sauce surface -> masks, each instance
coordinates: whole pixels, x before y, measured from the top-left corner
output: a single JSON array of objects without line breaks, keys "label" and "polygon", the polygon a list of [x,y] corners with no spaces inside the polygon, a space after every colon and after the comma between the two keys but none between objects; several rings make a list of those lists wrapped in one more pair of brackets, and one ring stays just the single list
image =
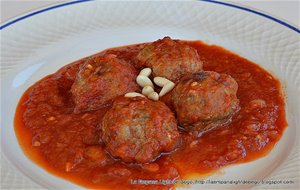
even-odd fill
[{"label": "sauce surface", "polygon": [[[141,179],[162,180],[185,179],[194,174],[207,175],[227,165],[252,161],[266,155],[280,138],[286,126],[284,101],[281,93],[280,82],[267,72],[255,64],[220,47],[196,41],[197,42],[185,42],[197,50],[203,63],[204,70],[213,71],[230,75],[238,82],[237,96],[240,101],[240,111],[234,115],[230,124],[219,127],[203,134],[180,131],[183,141],[180,148],[170,153],[161,155],[155,162],[148,164],[127,164],[117,159],[112,158],[105,150],[100,138],[99,124],[102,118],[111,105],[105,107],[98,110],[74,115],[74,103],[71,96],[70,89],[74,81],[77,71],[87,58],[81,59],[62,68],[55,73],[44,78],[36,83],[25,92],[18,105],[15,116],[15,131],[20,145],[27,156],[33,161],[51,173],[85,187],[101,189],[144,189],[166,189],[173,188],[173,185],[149,185],[133,184],[134,180]],[[109,49],[97,54],[112,53],[132,64],[139,70],[132,60],[144,44],[133,45]]]}]

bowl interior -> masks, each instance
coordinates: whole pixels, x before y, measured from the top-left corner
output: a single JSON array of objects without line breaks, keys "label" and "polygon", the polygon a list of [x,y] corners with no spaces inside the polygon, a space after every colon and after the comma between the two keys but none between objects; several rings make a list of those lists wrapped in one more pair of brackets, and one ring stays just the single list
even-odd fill
[{"label": "bowl interior", "polygon": [[[54,72],[68,63],[111,47],[153,41],[166,36],[174,38],[189,40],[201,40],[211,44],[216,44],[232,51],[260,65],[281,80],[283,89],[286,95],[286,110],[288,126],[279,142],[267,156],[253,162],[232,166],[222,169],[222,172],[209,177],[210,179],[259,180],[271,175],[271,179],[279,179],[283,176],[289,176],[289,179],[296,179],[299,174],[293,168],[297,167],[297,153],[299,153],[299,123],[299,86],[300,82],[299,47],[299,37],[296,32],[260,16],[234,8],[205,2],[158,2],[148,2],[144,3],[134,2],[98,2],[92,1],[52,10],[29,18],[7,28],[2,31],[3,42],[1,47],[2,57],[2,65],[1,72],[4,76],[1,82],[1,143],[2,151],[9,162],[20,171],[42,186],[52,189],[67,188],[81,188],[69,182],[51,175],[30,161],[23,153],[14,134],[13,121],[16,106],[23,92],[30,86],[43,77]],[[213,184],[200,187],[215,188]],[[235,185],[234,188],[239,189],[246,186]],[[222,184],[221,188],[233,188]],[[11,171],[3,166],[7,173]]]}]

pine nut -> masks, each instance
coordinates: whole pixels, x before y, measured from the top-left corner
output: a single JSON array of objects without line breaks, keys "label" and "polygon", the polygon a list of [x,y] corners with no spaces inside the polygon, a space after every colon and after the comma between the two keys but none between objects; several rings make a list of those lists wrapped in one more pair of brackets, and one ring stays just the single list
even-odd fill
[{"label": "pine nut", "polygon": [[163,77],[155,77],[154,79],[154,83],[159,86],[162,87],[168,83],[173,81],[171,81]]},{"label": "pine nut", "polygon": [[152,71],[151,68],[145,68],[141,70],[139,74],[139,75],[143,75],[149,77],[150,76]]},{"label": "pine nut", "polygon": [[150,86],[153,88],[154,88],[152,81],[146,76],[142,75],[138,75],[140,76],[137,76],[136,81],[141,87]]},{"label": "pine nut", "polygon": [[149,99],[157,101],[159,98],[159,97],[158,93],[154,92],[151,92],[148,97]]},{"label": "pine nut", "polygon": [[174,88],[175,85],[176,84],[170,81],[169,83],[168,81],[168,83],[164,85],[159,94],[159,97],[161,97],[168,93],[169,92]]},{"label": "pine nut", "polygon": [[146,96],[147,96],[152,92],[154,92],[154,89],[150,86],[145,86],[142,90],[142,94]]},{"label": "pine nut", "polygon": [[127,93],[123,96],[128,97],[138,97],[136,96],[141,97],[145,97],[145,96],[139,93],[135,92],[130,92],[128,93]]}]

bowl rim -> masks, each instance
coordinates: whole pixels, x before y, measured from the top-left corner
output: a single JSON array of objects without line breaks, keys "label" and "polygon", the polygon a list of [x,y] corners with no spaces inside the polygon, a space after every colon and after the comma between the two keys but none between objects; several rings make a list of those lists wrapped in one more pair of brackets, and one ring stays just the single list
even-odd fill
[{"label": "bowl rim", "polygon": [[[195,0],[199,2],[201,1],[204,2],[217,4],[222,5],[229,7],[234,8],[245,11],[264,17],[290,29],[300,34],[300,29],[287,22],[270,15],[269,13],[264,13],[253,8],[250,8],[242,6],[235,4],[224,2],[213,0]],[[60,3],[49,6],[45,8],[38,9],[33,11],[13,18],[5,22],[3,23],[5,24],[0,25],[0,30],[2,30],[16,23],[33,16],[45,12],[55,9],[75,4],[93,1],[96,1],[94,0],[76,0],[74,1],[67,2],[63,3]]]},{"label": "bowl rim", "polygon": [[[48,7],[34,10],[35,11],[25,13],[24,15],[18,16],[8,21],[3,25],[0,25],[0,30],[1,30],[20,21],[21,21],[38,14],[62,7],[65,7],[69,5],[81,3],[85,2],[96,1],[94,0],[78,0],[70,2],[69,2],[52,5]],[[247,12],[254,13],[254,15],[259,15],[259,16],[267,18],[268,20],[272,20],[277,23],[284,26],[286,28],[290,28],[287,30],[291,31],[291,30],[296,32],[296,33],[300,34],[300,30],[293,26],[276,18],[260,12],[250,9],[232,4],[211,0],[196,0],[199,2],[205,2],[224,5],[225,9],[227,7],[232,7],[238,9],[243,10]],[[19,170],[20,169],[16,169],[17,173],[24,174],[24,172]],[[40,182],[36,184],[38,184],[43,186],[46,187],[42,182]],[[5,156],[6,155],[2,154],[5,159],[10,162]],[[30,180],[34,179],[31,177],[29,177]],[[12,164],[10,165],[15,167],[13,168],[17,168]],[[28,175],[24,175],[22,176],[28,177]],[[296,143],[297,139],[294,143]],[[35,180],[32,181],[36,182]]]}]

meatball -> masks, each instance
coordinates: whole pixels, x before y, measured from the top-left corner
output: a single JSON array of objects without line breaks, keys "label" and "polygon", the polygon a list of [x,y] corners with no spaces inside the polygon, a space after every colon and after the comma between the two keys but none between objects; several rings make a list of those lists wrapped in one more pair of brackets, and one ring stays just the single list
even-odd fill
[{"label": "meatball", "polygon": [[194,74],[183,77],[182,79],[174,89],[171,96],[171,101],[176,112],[178,121],[181,126],[189,130],[205,131],[214,127],[225,124],[230,121],[233,114],[239,110],[239,101],[236,96],[238,85],[236,81],[231,76],[210,71],[204,71],[199,73]]},{"label": "meatball", "polygon": [[91,58],[86,61],[80,69],[72,86],[71,90],[75,104],[74,112],[77,113],[88,111],[96,110],[102,107],[113,100],[115,97],[119,96],[131,91],[135,91],[139,89],[139,88],[135,81],[137,74],[135,70],[131,65],[124,61],[119,59],[113,54],[107,54],[109,55],[96,56]]},{"label": "meatball", "polygon": [[125,97],[120,97],[115,100],[111,109],[107,111],[101,123],[102,139],[106,146],[107,151],[113,156],[121,159],[126,162],[145,163],[153,161],[160,153],[174,150],[180,143],[180,136],[177,127],[177,122],[172,112],[163,102],[157,101],[152,101],[146,98],[140,97],[127,98]]},{"label": "meatball", "polygon": [[191,74],[197,72],[202,71],[202,63],[196,50],[193,48],[179,41],[173,40],[169,37],[164,38],[154,42],[147,45],[140,51],[136,57],[139,63],[146,67],[152,68],[154,77],[157,76],[165,77],[174,82],[178,82],[181,77],[186,74]]}]

